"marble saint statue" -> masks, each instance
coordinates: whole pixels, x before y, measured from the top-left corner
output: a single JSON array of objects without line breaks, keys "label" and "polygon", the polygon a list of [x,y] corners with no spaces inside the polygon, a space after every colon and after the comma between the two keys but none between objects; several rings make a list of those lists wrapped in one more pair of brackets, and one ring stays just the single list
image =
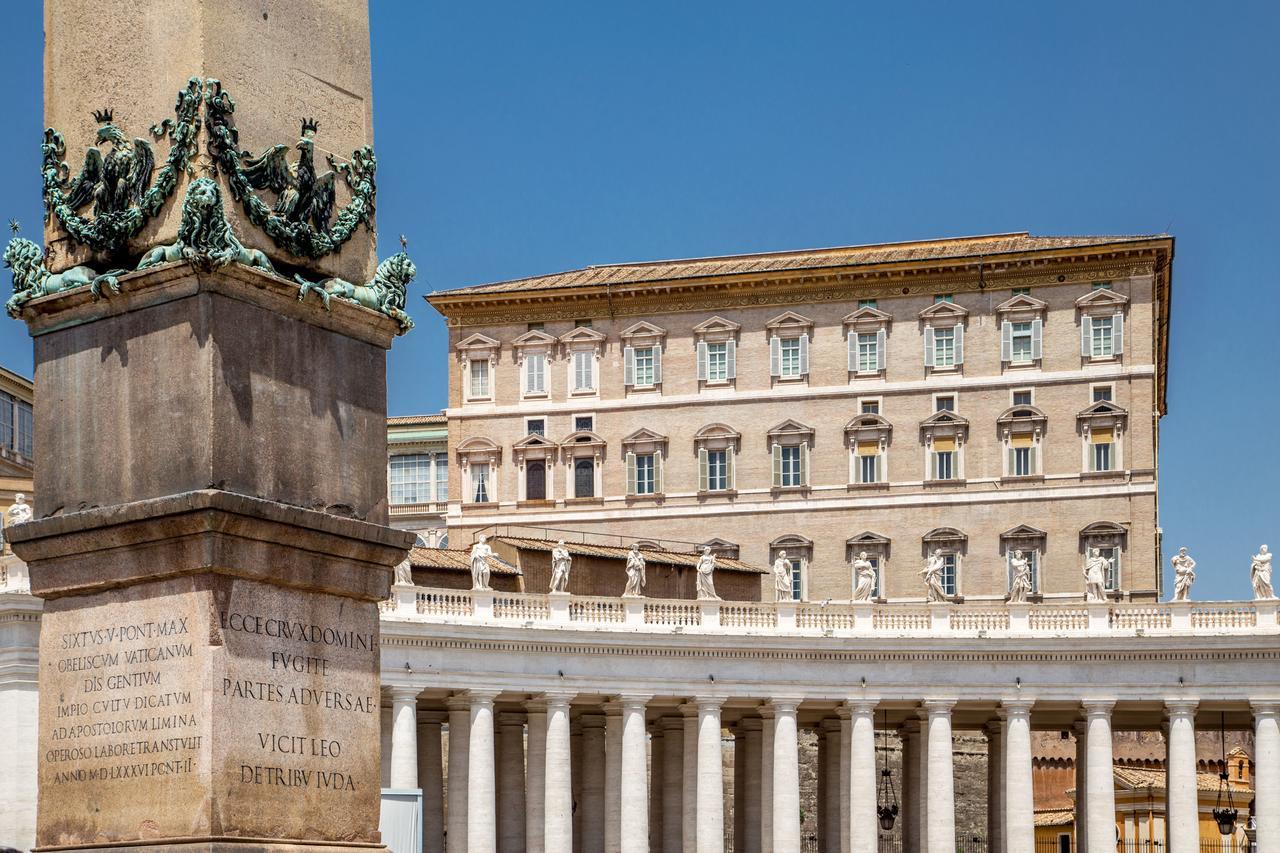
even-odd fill
[{"label": "marble saint statue", "polygon": [[926,585],[928,602],[946,602],[948,598],[943,586],[943,574],[945,566],[945,561],[941,550],[937,549],[928,558],[925,567],[920,573]]},{"label": "marble saint statue", "polygon": [[866,551],[860,552],[852,565],[855,583],[852,600],[856,602],[871,602],[874,593],[876,576],[875,568],[869,559]]},{"label": "marble saint statue", "polygon": [[1018,549],[1014,553],[1010,560],[1011,575],[1009,597],[1009,603],[1027,604],[1028,598],[1032,591],[1032,580],[1030,560],[1025,556],[1022,550]]},{"label": "marble saint statue", "polygon": [[626,559],[626,570],[627,580],[622,597],[643,597],[643,589],[646,583],[646,562],[637,543],[632,545]]},{"label": "marble saint statue", "polygon": [[557,544],[552,550],[551,554],[552,572],[550,587],[550,593],[567,593],[572,561],[572,558],[563,540],[559,540]]},{"label": "marble saint statue", "polygon": [[703,546],[701,555],[697,561],[696,570],[696,600],[721,600],[715,590],[713,577],[716,563],[716,559],[709,546]]},{"label": "marble saint statue", "polygon": [[8,527],[17,524],[24,523],[32,520],[33,514],[31,506],[26,503],[25,494],[19,493],[15,495],[15,503],[6,511],[5,526]]},{"label": "marble saint statue", "polygon": [[490,567],[489,560],[493,553],[491,548],[487,543],[485,535],[479,535],[470,552],[470,566],[473,583],[472,590],[489,590]]},{"label": "marble saint statue", "polygon": [[407,557],[394,568],[394,585],[413,585],[412,570],[410,561]]},{"label": "marble saint statue", "polygon": [[1175,572],[1173,601],[1189,601],[1191,588],[1196,576],[1194,571],[1196,564],[1195,560],[1188,554],[1187,548],[1183,547],[1171,560]]},{"label": "marble saint statue", "polygon": [[774,581],[774,587],[775,601],[781,602],[794,600],[793,592],[792,567],[785,550],[779,552],[773,564],[772,569]]},{"label": "marble saint statue", "polygon": [[1098,548],[1094,548],[1089,551],[1089,556],[1085,563],[1084,574],[1086,589],[1086,602],[1103,602],[1107,600],[1105,588],[1106,577],[1111,567],[1111,560],[1102,556]]},{"label": "marble saint statue", "polygon": [[1253,556],[1251,566],[1251,579],[1255,600],[1276,600],[1271,574],[1273,556],[1269,551],[1268,545],[1262,544],[1259,553]]}]

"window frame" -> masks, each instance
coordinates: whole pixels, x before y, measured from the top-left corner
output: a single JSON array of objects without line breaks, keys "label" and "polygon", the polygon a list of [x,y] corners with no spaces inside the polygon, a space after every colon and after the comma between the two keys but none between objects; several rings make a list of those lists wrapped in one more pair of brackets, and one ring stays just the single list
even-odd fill
[{"label": "window frame", "polygon": [[[436,476],[435,465],[436,453],[428,451],[390,452],[388,459],[388,501],[391,506],[408,506],[434,503]],[[404,460],[413,459],[416,476],[409,482],[397,482],[397,471],[404,472]],[[410,484],[414,486],[415,500],[405,500],[403,487]],[[400,487],[402,499],[397,499],[397,487]]]},{"label": "window frame", "polygon": [[[736,493],[735,464],[741,437],[739,433],[723,423],[713,423],[700,428],[694,435],[694,448],[697,459],[697,484],[699,498],[720,495],[732,495]],[[723,452],[725,456],[724,488],[712,488],[710,472],[710,454]]]}]

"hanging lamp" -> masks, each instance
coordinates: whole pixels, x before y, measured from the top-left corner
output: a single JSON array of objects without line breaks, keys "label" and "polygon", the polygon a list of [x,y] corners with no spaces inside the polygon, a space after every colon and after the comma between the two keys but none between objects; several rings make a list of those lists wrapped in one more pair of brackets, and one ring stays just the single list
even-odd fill
[{"label": "hanging lamp", "polygon": [[[1234,806],[1232,798],[1227,767],[1225,744],[1225,712],[1223,712],[1220,727],[1220,732],[1222,755],[1222,762],[1216,802],[1212,814],[1221,835],[1226,836],[1234,835],[1236,828],[1238,816],[1238,811]],[[1224,807],[1224,793],[1226,802]]]},{"label": "hanging lamp", "polygon": [[877,798],[878,804],[877,813],[881,828],[886,831],[891,831],[894,827],[899,808],[893,783],[891,771],[888,766],[887,719],[887,711],[882,713],[882,746],[883,766],[881,770]]}]

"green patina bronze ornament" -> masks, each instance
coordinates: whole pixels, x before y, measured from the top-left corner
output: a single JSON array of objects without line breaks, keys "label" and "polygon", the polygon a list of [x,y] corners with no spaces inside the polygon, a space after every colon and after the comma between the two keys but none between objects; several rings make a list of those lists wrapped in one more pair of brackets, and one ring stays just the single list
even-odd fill
[{"label": "green patina bronze ornament", "polygon": [[[187,170],[196,148],[202,87],[199,78],[192,77],[178,94],[174,119],[166,119],[149,130],[156,141],[168,137],[171,146],[164,166],[153,177],[154,157],[150,143],[140,137],[131,141],[115,123],[111,110],[94,111],[100,126],[93,146],[87,149],[80,173],[72,181],[65,157],[65,141],[55,128],[46,128],[42,148],[43,193],[47,216],[56,218],[74,241],[99,252],[115,254],[157,214],[176,187],[179,174]],[[78,212],[92,203],[93,218],[84,217]]]},{"label": "green patina bronze ornament", "polygon": [[[319,126],[312,118],[302,120],[300,137],[294,148],[299,153],[296,161],[290,165],[287,145],[276,144],[256,157],[241,148],[234,118],[235,102],[215,78],[205,82],[205,123],[209,136],[207,148],[217,170],[226,176],[231,196],[240,203],[249,222],[262,229],[278,247],[300,258],[319,258],[336,251],[351,238],[361,223],[369,229],[374,213],[376,158],[370,145],[355,151],[349,161],[341,164],[330,154],[325,158],[331,170],[317,174],[313,142]],[[351,195],[350,200],[333,219],[336,179],[340,174]],[[272,206],[257,194],[258,189],[275,193],[276,201]]]},{"label": "green patina bronze ornament", "polygon": [[271,273],[276,272],[267,257],[260,251],[244,247],[235,236],[226,220],[221,190],[216,181],[202,176],[190,183],[184,198],[177,242],[151,249],[138,264],[138,269],[144,269],[166,263],[185,260],[200,265],[223,266],[235,262]]},{"label": "green patina bronze ornament", "polygon": [[11,317],[18,318],[25,303],[38,297],[87,286],[95,299],[103,295],[102,288],[106,287],[118,294],[121,290],[117,276],[124,274],[124,270],[113,270],[100,274],[85,266],[76,266],[55,274],[46,269],[44,252],[36,243],[21,237],[14,237],[8,244],[3,254],[3,264],[13,272],[13,296],[5,303],[6,311]]},{"label": "green patina bronze ornament", "polygon": [[325,307],[329,308],[331,298],[335,297],[382,313],[397,321],[400,326],[399,334],[403,334],[413,328],[414,323],[405,311],[408,285],[416,275],[417,269],[404,250],[379,263],[372,280],[363,285],[357,285],[339,278],[329,278],[317,283],[310,282],[300,276],[294,276],[300,285],[299,300],[303,300],[309,292],[319,293]]}]

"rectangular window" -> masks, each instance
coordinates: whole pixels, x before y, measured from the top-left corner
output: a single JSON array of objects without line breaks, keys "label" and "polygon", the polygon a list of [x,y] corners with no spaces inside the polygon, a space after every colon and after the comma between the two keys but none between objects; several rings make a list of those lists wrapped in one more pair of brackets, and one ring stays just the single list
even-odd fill
[{"label": "rectangular window", "polygon": [[635,465],[635,485],[634,494],[641,495],[647,495],[656,493],[656,467],[654,454],[639,454],[634,457]]},{"label": "rectangular window", "polygon": [[729,478],[729,450],[713,450],[706,452],[707,476],[706,488],[710,491],[721,491],[730,489]]},{"label": "rectangular window", "polygon": [[858,456],[860,483],[875,483],[879,482],[879,454]]},{"label": "rectangular window", "polygon": [[1012,406],[1029,406],[1033,404],[1033,392],[1030,390],[1019,390],[1012,393]]},{"label": "rectangular window", "polygon": [[433,460],[431,454],[405,454],[391,456],[389,462],[389,477],[390,503],[395,504],[414,504],[430,502],[433,479]]},{"label": "rectangular window", "polygon": [[574,321],[575,323],[575,328],[591,328],[592,324],[592,319],[578,319]]},{"label": "rectangular window", "polygon": [[864,400],[860,402],[860,413],[865,414],[880,414],[880,400]]},{"label": "rectangular window", "polygon": [[1113,400],[1113,391],[1112,386],[1097,386],[1092,389],[1091,398],[1093,403],[1105,401],[1109,402]]},{"label": "rectangular window", "polygon": [[1109,562],[1109,567],[1105,576],[1105,588],[1108,590],[1115,590],[1119,588],[1120,568],[1120,561],[1121,553],[1119,548],[1115,547],[1098,547],[1100,556],[1106,558]]},{"label": "rectangular window", "polygon": [[1027,287],[1020,288],[1012,288],[1012,296],[1024,295],[1029,296],[1031,292],[1031,289]]},{"label": "rectangular window", "polygon": [[1011,363],[1029,363],[1033,361],[1032,332],[1033,323],[1029,322],[1011,323]]},{"label": "rectangular window", "polygon": [[17,448],[18,453],[29,458],[33,458],[33,445],[34,431],[32,406],[27,402],[19,400],[16,405],[17,415]]},{"label": "rectangular window", "polygon": [[799,558],[793,558],[788,561],[791,567],[792,593],[793,600],[798,601],[802,600],[803,586],[803,571],[804,561]]},{"label": "rectangular window", "polygon": [[945,303],[954,303],[954,294],[936,294],[934,298],[934,304]]},{"label": "rectangular window", "polygon": [[956,327],[933,329],[933,366],[939,368],[953,367],[956,363]]},{"label": "rectangular window", "polygon": [[944,561],[942,573],[941,584],[945,593],[949,596],[953,596],[957,594],[958,584],[958,566],[956,554],[946,554],[942,556]]},{"label": "rectangular window", "polygon": [[1092,446],[1092,457],[1093,471],[1098,472],[1104,472],[1111,471],[1113,467],[1112,451],[1113,445],[1109,443],[1094,443]]},{"label": "rectangular window", "polygon": [[728,342],[706,344],[707,374],[706,379],[710,382],[720,382],[727,381],[729,377],[728,370]]},{"label": "rectangular window", "polygon": [[541,353],[527,355],[524,362],[525,366],[525,394],[543,394],[547,392],[546,379],[546,355]]},{"label": "rectangular window", "polygon": [[781,338],[778,345],[780,359],[778,375],[782,377],[797,377],[802,375],[801,362],[801,339],[797,337],[791,338]]},{"label": "rectangular window", "polygon": [[794,487],[804,485],[802,471],[802,451],[799,445],[781,446],[781,474],[780,485],[784,487]]},{"label": "rectangular window", "polygon": [[635,386],[650,387],[656,384],[655,367],[655,347],[643,347],[633,349],[633,377]]},{"label": "rectangular window", "polygon": [[877,299],[859,299],[858,304],[858,308],[867,308],[878,309],[878,303]]},{"label": "rectangular window", "polygon": [[448,456],[444,453],[435,454],[435,500],[442,503],[449,501],[448,470]]},{"label": "rectangular window", "polygon": [[1114,450],[1115,432],[1113,428],[1093,429],[1090,433],[1092,471],[1103,472],[1114,470]]},{"label": "rectangular window", "polygon": [[576,459],[573,466],[574,476],[574,497],[579,498],[590,498],[595,496],[595,470],[594,461],[590,459]]},{"label": "rectangular window", "polygon": [[954,396],[950,395],[940,395],[935,398],[935,412],[940,412],[945,411],[954,413],[956,401]]},{"label": "rectangular window", "polygon": [[949,480],[954,479],[954,451],[941,451],[934,453],[934,474],[933,479],[938,480]]},{"label": "rectangular window", "polygon": [[880,369],[879,345],[879,335],[874,332],[871,333],[857,333],[858,360],[857,365],[858,372],[873,372]]},{"label": "rectangular window", "polygon": [[581,350],[573,352],[572,357],[574,376],[574,391],[591,391],[595,389],[595,352]]},{"label": "rectangular window", "polygon": [[1112,282],[1107,281],[1092,282],[1091,289],[1094,290],[1112,290]]},{"label": "rectangular window", "polygon": [[527,324],[527,331],[541,330],[545,327],[543,322],[531,322]]},{"label": "rectangular window", "polygon": [[470,383],[469,396],[474,399],[481,399],[489,397],[489,362],[485,360],[471,360],[469,369]]},{"label": "rectangular window", "polygon": [[526,420],[526,433],[532,435],[546,436],[545,418],[531,418]]},{"label": "rectangular window", "polygon": [[470,466],[470,473],[472,490],[471,495],[472,502],[479,503],[486,503],[490,501],[490,485],[489,481],[490,467],[488,463],[475,463]]},{"label": "rectangular window", "polygon": [[594,431],[594,417],[591,415],[580,415],[574,417],[574,431]]},{"label": "rectangular window", "polygon": [[16,450],[15,439],[16,434],[15,427],[15,408],[16,398],[4,392],[0,392],[0,444],[7,448]]},{"label": "rectangular window", "polygon": [[1090,318],[1090,330],[1091,334],[1090,355],[1095,358],[1111,357],[1114,353],[1112,328],[1114,318],[1110,316],[1096,316]]},{"label": "rectangular window", "polygon": [[1013,464],[1011,473],[1015,476],[1029,476],[1033,474],[1032,465],[1032,447],[1015,447],[1013,450]]}]

